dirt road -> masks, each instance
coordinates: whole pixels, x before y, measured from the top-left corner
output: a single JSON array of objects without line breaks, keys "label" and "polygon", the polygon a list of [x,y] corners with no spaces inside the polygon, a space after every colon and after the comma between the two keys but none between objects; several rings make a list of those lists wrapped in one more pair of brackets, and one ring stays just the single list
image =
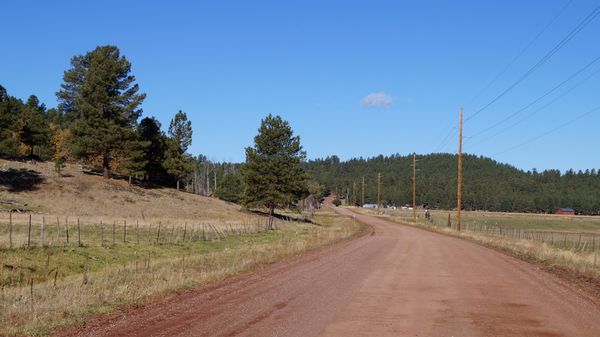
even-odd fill
[{"label": "dirt road", "polygon": [[[354,336],[600,336],[600,306],[568,284],[526,263],[466,241],[396,224],[367,215],[356,215],[357,219],[373,226],[374,234],[318,251],[231,279],[219,284],[178,295],[107,321],[97,322],[71,335],[78,336]],[[336,209],[343,214],[353,214],[345,209]]]}]

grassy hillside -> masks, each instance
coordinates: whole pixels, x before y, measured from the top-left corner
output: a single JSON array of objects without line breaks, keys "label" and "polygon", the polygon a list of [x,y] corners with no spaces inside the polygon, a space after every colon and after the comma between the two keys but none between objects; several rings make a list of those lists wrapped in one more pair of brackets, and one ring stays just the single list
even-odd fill
[{"label": "grassy hillside", "polygon": [[170,188],[143,188],[136,186],[129,187],[126,180],[104,179],[100,176],[85,174],[78,165],[68,165],[63,171],[63,177],[58,177],[51,162],[14,162],[0,159],[0,210],[4,219],[7,210],[12,209],[52,217],[80,217],[87,220],[104,219],[121,219],[136,220],[148,222],[169,221],[181,222],[192,219],[199,221],[224,221],[239,220],[242,215],[239,206],[216,199],[177,191]]}]

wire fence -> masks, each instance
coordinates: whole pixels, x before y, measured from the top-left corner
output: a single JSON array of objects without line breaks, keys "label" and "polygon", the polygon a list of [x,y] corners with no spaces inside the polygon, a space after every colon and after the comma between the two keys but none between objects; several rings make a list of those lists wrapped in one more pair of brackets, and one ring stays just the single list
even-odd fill
[{"label": "wire fence", "polygon": [[152,244],[179,244],[187,242],[222,239],[228,236],[263,232],[269,228],[269,221],[273,221],[273,227],[284,226],[288,221],[280,219],[269,219],[265,217],[255,216],[239,221],[183,221],[179,220],[167,221],[153,221],[118,219],[91,220],[86,218],[37,215],[12,212],[0,213],[0,249],[17,249],[30,247],[64,246],[104,246]]},{"label": "wire fence", "polygon": [[[547,244],[557,248],[567,250],[576,253],[591,253],[597,256],[600,251],[600,233],[564,230],[542,230],[503,226],[493,223],[481,223],[465,221],[461,224],[461,230],[478,233],[489,236],[505,237],[515,239],[532,241]],[[449,228],[456,229],[456,224],[455,219],[445,216],[441,212],[437,212],[427,218],[424,211],[417,212],[417,222],[427,224],[440,228]],[[400,210],[386,210],[382,213],[402,220],[411,222],[415,221],[412,211]],[[526,225],[527,220],[523,220],[523,225]]]}]

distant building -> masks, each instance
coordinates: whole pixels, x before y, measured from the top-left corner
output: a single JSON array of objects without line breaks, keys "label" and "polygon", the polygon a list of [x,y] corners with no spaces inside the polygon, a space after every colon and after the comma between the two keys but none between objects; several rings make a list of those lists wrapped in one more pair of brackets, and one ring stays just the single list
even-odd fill
[{"label": "distant building", "polygon": [[575,210],[572,208],[558,208],[555,213],[557,214],[564,215],[575,215]]},{"label": "distant building", "polygon": [[371,209],[377,209],[378,207],[378,205],[376,204],[365,204],[361,207]]}]

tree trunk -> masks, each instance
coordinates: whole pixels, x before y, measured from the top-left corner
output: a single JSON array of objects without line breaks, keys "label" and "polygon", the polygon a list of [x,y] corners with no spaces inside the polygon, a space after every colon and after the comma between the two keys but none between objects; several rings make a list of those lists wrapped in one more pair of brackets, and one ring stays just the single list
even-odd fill
[{"label": "tree trunk", "polygon": [[106,150],[103,154],[103,176],[105,179],[109,179],[110,177],[109,155],[109,154]]},{"label": "tree trunk", "polygon": [[180,181],[181,180],[177,179],[177,191],[179,191],[180,187]]},{"label": "tree trunk", "polygon": [[130,189],[132,182],[132,177],[133,176],[129,175],[128,186]]}]

